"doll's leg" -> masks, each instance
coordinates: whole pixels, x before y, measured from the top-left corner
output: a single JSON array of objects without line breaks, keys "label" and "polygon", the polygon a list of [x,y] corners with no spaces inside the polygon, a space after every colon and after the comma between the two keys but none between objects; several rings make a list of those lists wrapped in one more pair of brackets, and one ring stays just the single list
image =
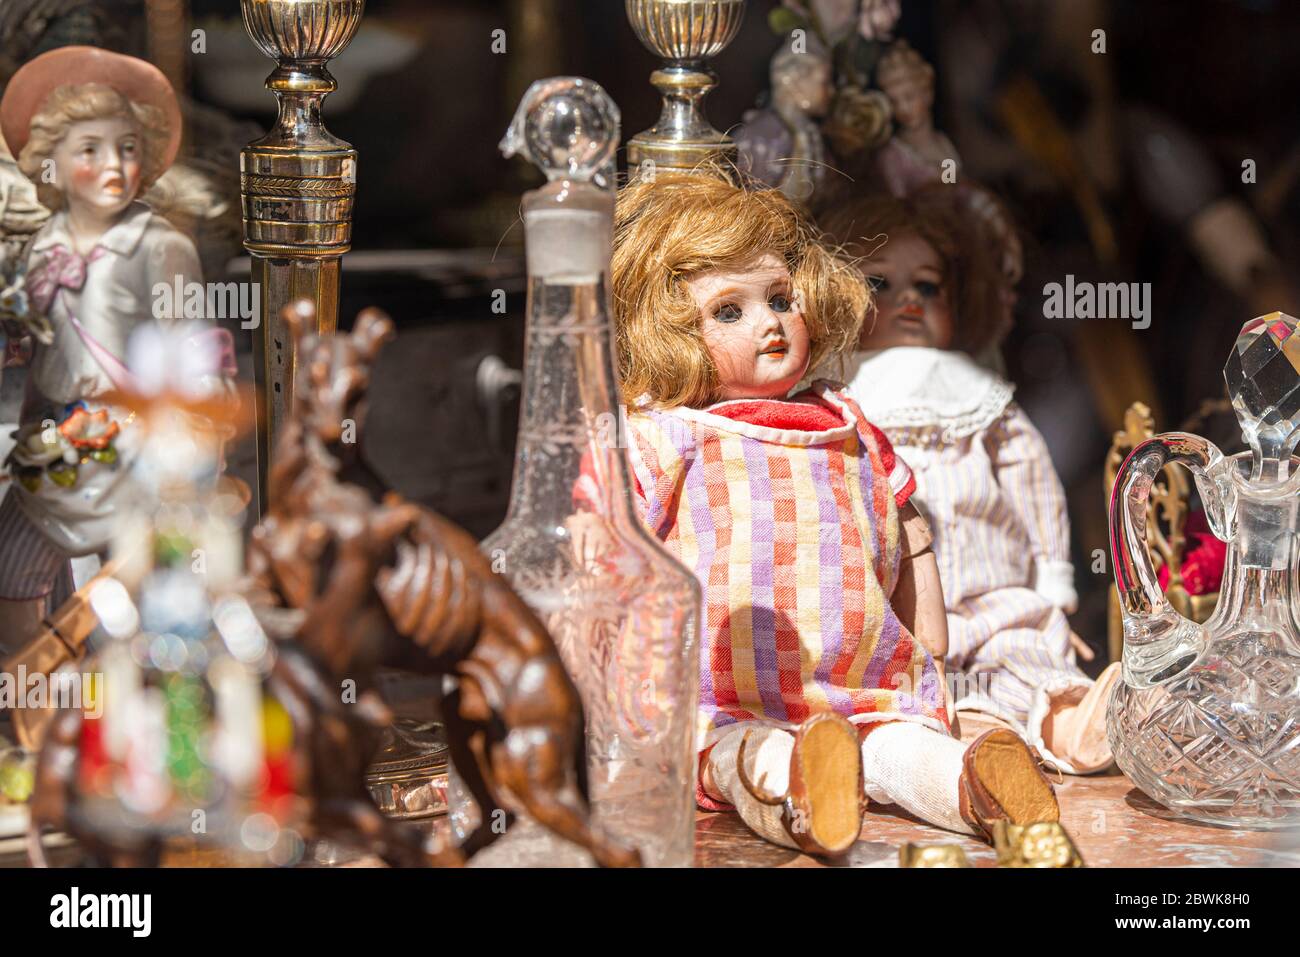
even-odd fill
[{"label": "doll's leg", "polygon": [[993,822],[1001,820],[1024,824],[1059,820],[1059,809],[1052,786],[1040,770],[1038,758],[1015,732],[1003,728],[987,732],[969,746],[936,730],[901,721],[871,726],[862,743],[863,766],[867,795],[879,803],[895,803],[915,816],[949,830],[990,839]]},{"label": "doll's leg", "polygon": [[959,798],[966,746],[956,739],[922,725],[905,721],[894,721],[870,726],[862,742],[863,773],[867,796],[877,803],[897,805],[916,817],[949,830],[974,835],[977,831],[961,817]]},{"label": "doll's leg", "polygon": [[[767,840],[786,847],[798,848],[783,823],[782,806],[764,803],[753,796],[741,782],[737,764],[741,744],[746,738],[745,730],[737,729],[714,745],[707,758],[709,776],[716,796],[733,805],[749,828]],[[772,794],[783,795],[789,791],[790,761],[794,745],[794,736],[784,730],[773,728],[754,728],[749,730],[745,749],[746,771],[750,781]]]},{"label": "doll's leg", "polygon": [[[1110,697],[1115,685],[1121,678],[1121,663],[1115,662],[1107,667],[1095,682],[1085,689],[1074,687],[1047,697],[1046,711],[1041,718],[1041,737],[1044,742],[1043,751],[1059,758],[1055,763],[1069,773],[1087,774],[1107,767],[1114,761],[1107,737],[1106,714]],[[1031,708],[1031,727],[1040,710]]]},{"label": "doll's leg", "polygon": [[1110,765],[1111,757],[1105,734],[1105,707],[1111,680],[1096,685],[1078,668],[1070,642],[1070,629],[1065,615],[1026,589],[1006,589],[969,601],[956,628],[963,649],[962,670],[953,672],[951,681],[963,730],[976,722],[960,715],[974,711],[1006,722],[1042,752],[1048,763],[1066,773],[1091,773]]},{"label": "doll's leg", "polygon": [[861,762],[859,729],[835,713],[817,713],[804,721],[793,736],[781,730],[761,729],[734,732],[712,750],[707,761],[704,785],[711,784],[719,797],[733,804],[751,829],[772,842],[820,856],[837,856],[847,851],[859,837],[865,805]]}]

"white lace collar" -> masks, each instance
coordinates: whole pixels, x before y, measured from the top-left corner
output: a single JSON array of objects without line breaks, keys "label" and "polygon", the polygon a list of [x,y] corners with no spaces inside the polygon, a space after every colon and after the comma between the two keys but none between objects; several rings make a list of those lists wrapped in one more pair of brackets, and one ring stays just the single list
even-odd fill
[{"label": "white lace collar", "polygon": [[1012,398],[1014,386],[961,352],[918,347],[899,347],[886,350],[854,353],[847,361],[848,393],[857,401],[869,421],[882,429],[938,427],[949,442],[972,434],[988,426],[1000,416]]}]

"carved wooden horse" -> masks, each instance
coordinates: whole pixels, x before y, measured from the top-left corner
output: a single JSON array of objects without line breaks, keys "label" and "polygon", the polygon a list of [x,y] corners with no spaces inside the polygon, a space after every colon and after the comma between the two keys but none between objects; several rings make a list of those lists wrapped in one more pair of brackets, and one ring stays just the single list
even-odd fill
[{"label": "carved wooden horse", "polygon": [[[378,708],[374,669],[387,666],[425,675],[442,675],[449,690],[440,705],[454,765],[481,810],[481,823],[459,849],[467,857],[497,838],[502,803],[524,810],[546,828],[586,848],[603,866],[636,866],[640,855],[612,844],[590,827],[582,704],[545,627],[483,557],[470,535],[432,512],[391,493],[378,503],[360,486],[342,480],[345,460],[356,456],[343,437],[363,421],[370,370],[383,344],[393,336],[392,321],[373,309],[360,314],[350,335],[315,337],[304,332],[315,325],[309,303],[287,311],[299,343],[294,415],[278,443],[269,478],[270,510],[253,533],[248,559],[256,590],[280,606],[302,612],[295,639],[328,681],[300,699],[333,713],[330,747],[373,754],[374,716],[338,720],[336,703],[342,681],[355,680],[360,702]],[[359,769],[350,761],[344,774],[321,768],[312,776],[319,813],[328,811],[334,825],[347,820],[368,836],[393,834],[394,823],[382,818],[362,790]],[[411,843],[392,838],[393,858],[407,858]],[[310,672],[298,666],[297,686],[311,683]]]}]

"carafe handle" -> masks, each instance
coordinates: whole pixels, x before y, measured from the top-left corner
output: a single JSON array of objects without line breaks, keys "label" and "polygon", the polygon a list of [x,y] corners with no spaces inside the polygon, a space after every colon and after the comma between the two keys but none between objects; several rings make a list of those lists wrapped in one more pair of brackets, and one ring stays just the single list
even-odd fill
[{"label": "carafe handle", "polygon": [[1154,479],[1167,464],[1179,464],[1189,469],[1195,478],[1213,528],[1222,538],[1223,496],[1214,474],[1223,454],[1214,445],[1201,437],[1185,433],[1167,433],[1155,436],[1135,447],[1118,471],[1110,501],[1110,539],[1115,578],[1123,619],[1123,679],[1134,688],[1147,688],[1176,678],[1200,657],[1208,641],[1205,628],[1179,614],[1167,600],[1151,562],[1146,535],[1148,501]]}]

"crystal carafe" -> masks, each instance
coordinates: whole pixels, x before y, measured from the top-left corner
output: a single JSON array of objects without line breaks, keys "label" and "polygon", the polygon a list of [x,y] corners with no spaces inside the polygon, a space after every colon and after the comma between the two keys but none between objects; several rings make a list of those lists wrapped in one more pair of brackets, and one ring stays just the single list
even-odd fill
[{"label": "crystal carafe", "polygon": [[511,501],[505,523],[483,542],[482,549],[549,628],[585,705],[588,781],[596,828],[640,851],[647,866],[689,866],[693,858],[695,756],[693,734],[698,691],[696,634],[701,597],[697,582],[640,524],[632,498],[613,359],[608,279],[613,225],[612,161],[619,137],[617,108],[603,91],[591,81],[569,78],[538,82],[527,94],[503,148],[526,154],[548,174],[548,184],[526,196],[523,205],[529,276],[523,396]]},{"label": "crystal carafe", "polygon": [[[1297,514],[1300,507],[1300,461],[1291,455],[1300,436],[1300,333],[1296,319],[1275,312],[1244,325],[1225,369],[1228,389],[1250,451],[1227,457],[1205,439],[1185,433],[1161,434],[1135,447],[1116,478],[1110,509],[1112,554],[1124,621],[1123,679],[1109,703],[1107,732],[1118,764],[1138,788],[1172,810],[1194,820],[1229,826],[1267,829],[1300,826],[1300,620],[1297,616]],[[1212,532],[1229,545],[1217,610],[1200,626],[1178,614],[1161,591],[1146,546],[1146,509],[1152,483],[1163,466],[1180,463],[1193,473]]]}]

